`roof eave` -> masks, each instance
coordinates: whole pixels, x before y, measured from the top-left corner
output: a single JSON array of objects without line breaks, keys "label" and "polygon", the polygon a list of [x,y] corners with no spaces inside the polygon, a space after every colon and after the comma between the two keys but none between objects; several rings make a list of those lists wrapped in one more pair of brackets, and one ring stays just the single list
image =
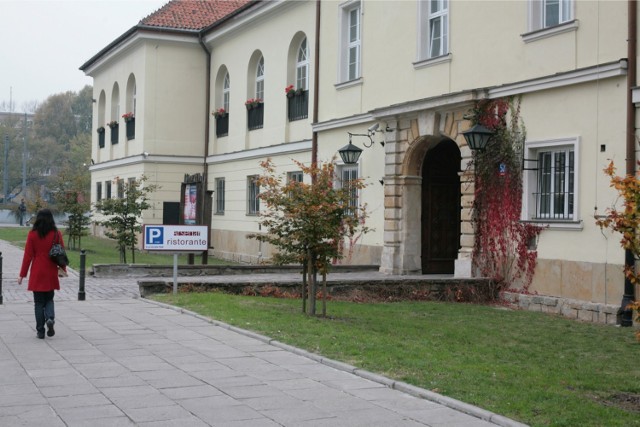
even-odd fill
[{"label": "roof eave", "polygon": [[180,29],[168,27],[161,27],[138,24],[127,31],[113,41],[86,62],[78,68],[83,72],[89,68],[102,57],[138,32],[148,32],[177,34],[198,36],[201,30]]}]

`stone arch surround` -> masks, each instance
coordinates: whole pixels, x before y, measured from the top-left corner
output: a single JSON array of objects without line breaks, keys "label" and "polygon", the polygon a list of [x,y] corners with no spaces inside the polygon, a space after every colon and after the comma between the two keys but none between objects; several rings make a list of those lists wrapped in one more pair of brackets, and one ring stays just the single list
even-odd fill
[{"label": "stone arch surround", "polygon": [[445,139],[451,139],[457,144],[461,152],[461,188],[462,200],[460,248],[455,265],[455,277],[472,277],[471,260],[474,241],[474,232],[471,216],[474,189],[473,184],[473,170],[468,167],[472,155],[461,133],[470,127],[470,122],[463,117],[470,107],[465,106],[451,111],[423,111],[412,117],[387,119],[388,126],[396,129],[386,134],[385,156],[384,225],[384,244],[381,261],[380,271],[387,274],[421,274],[421,242],[420,223],[421,213],[422,167],[425,154],[439,142]]}]

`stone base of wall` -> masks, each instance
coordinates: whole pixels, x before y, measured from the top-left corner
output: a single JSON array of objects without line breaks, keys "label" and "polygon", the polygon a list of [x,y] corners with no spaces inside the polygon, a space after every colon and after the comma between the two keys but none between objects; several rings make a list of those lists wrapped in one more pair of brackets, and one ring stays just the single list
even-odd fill
[{"label": "stone base of wall", "polygon": [[614,325],[618,323],[617,316],[619,305],[614,305],[598,303],[594,303],[571,299],[548,296],[522,294],[510,292],[505,292],[503,295],[504,300],[517,306],[522,309],[560,315],[574,319],[596,323],[609,324]]}]

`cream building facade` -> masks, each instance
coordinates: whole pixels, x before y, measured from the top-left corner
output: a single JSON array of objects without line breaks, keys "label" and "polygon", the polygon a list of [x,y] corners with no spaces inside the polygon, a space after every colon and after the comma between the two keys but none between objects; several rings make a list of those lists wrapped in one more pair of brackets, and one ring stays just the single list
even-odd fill
[{"label": "cream building facade", "polygon": [[[361,237],[349,263],[379,264],[382,272],[396,274],[423,273],[469,277],[477,274],[472,266],[474,227],[472,222],[473,172],[467,167],[473,156],[461,133],[470,127],[468,113],[478,100],[521,97],[521,116],[527,131],[524,158],[565,161],[549,180],[550,168],[530,167],[525,171],[522,220],[545,226],[537,242],[538,262],[530,291],[549,296],[608,305],[618,305],[622,297],[624,255],[617,236],[595,226],[594,207],[600,213],[617,201],[602,170],[612,158],[623,171],[626,157],[626,124],[628,84],[628,1],[445,1],[330,1],[208,2],[213,9],[232,3],[235,8],[225,14],[211,15],[208,22],[185,29],[183,21],[168,21],[169,12],[183,2],[170,2],[92,58],[81,68],[94,79],[94,128],[106,127],[104,148],[96,131],[93,144],[92,201],[108,196],[117,198],[117,182],[108,194],[105,183],[145,175],[162,189],[155,194],[154,206],[143,218],[144,223],[161,223],[163,202],[179,200],[183,175],[204,174],[212,199],[212,211],[205,221],[211,225],[211,255],[251,263],[268,260],[272,250],[245,236],[259,231],[260,208],[253,178],[261,173],[259,162],[270,157],[287,179],[302,179],[294,160],[309,163],[315,154],[320,162],[336,159],[339,177],[363,177],[368,185],[357,197],[369,207],[372,232]],[[364,150],[357,165],[343,165],[336,152],[349,141],[349,133],[353,143]],[[563,206],[541,204],[541,194],[563,193]],[[127,125],[120,115],[135,112],[135,137],[127,139]],[[118,121],[119,143],[110,144],[111,120]],[[288,85],[299,90],[289,98],[284,92]],[[246,100],[260,98],[250,111],[245,106]]]}]

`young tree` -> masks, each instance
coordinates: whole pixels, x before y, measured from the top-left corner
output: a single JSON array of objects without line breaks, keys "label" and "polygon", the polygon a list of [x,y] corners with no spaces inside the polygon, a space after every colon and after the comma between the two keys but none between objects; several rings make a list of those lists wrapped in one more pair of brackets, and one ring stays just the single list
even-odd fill
[{"label": "young tree", "polygon": [[[601,217],[596,216],[596,224],[603,228],[608,228],[621,234],[620,244],[624,250],[634,258],[625,264],[624,272],[628,283],[625,283],[625,293],[621,307],[623,318],[628,318],[631,324],[631,310],[636,310],[637,314],[636,320],[640,322],[640,301],[630,301],[633,294],[633,287],[640,283],[640,274],[635,265],[640,258],[640,177],[639,173],[622,177],[616,175],[616,169],[612,161],[604,171],[610,179],[610,186],[614,188],[622,200],[622,205],[619,210],[614,206],[608,208],[605,215]],[[635,335],[640,341],[640,330]]]},{"label": "young tree", "polygon": [[85,168],[74,168],[68,167],[60,171],[55,181],[55,199],[57,203],[58,210],[68,214],[67,228],[66,232],[69,237],[68,245],[72,249],[81,248],[81,238],[87,234],[87,228],[90,223],[90,217],[88,214],[90,210],[89,192],[90,188],[90,178]]},{"label": "young tree", "polygon": [[277,174],[272,161],[269,159],[261,163],[264,173],[258,180],[261,190],[258,197],[267,204],[266,210],[261,212],[260,224],[268,231],[263,234],[254,234],[249,237],[274,245],[278,251],[274,257],[274,262],[278,264],[297,263],[304,267],[305,281],[309,283],[309,311],[313,316],[316,311],[315,298],[317,291],[316,272],[327,273],[332,261],[344,257],[344,239],[355,242],[359,235],[371,231],[364,225],[367,217],[366,206],[356,205],[353,197],[354,193],[366,187],[362,179],[343,182],[340,188],[334,187],[334,163],[325,163],[320,166],[306,166],[300,162],[294,161],[305,175],[312,177],[311,183],[294,181],[284,182],[284,177]]},{"label": "young tree", "polygon": [[[106,227],[105,235],[110,238],[116,240],[119,249],[121,262],[127,263],[126,254],[127,249],[131,249],[132,263],[135,263],[135,247],[137,243],[137,238],[142,229],[139,219],[143,211],[151,207],[149,203],[149,195],[155,191],[158,187],[157,185],[144,185],[148,178],[144,175],[139,179],[123,184],[123,198],[108,199],[104,199],[96,203],[96,208],[107,218],[96,223]],[[118,177],[113,180],[117,183]]]}]

